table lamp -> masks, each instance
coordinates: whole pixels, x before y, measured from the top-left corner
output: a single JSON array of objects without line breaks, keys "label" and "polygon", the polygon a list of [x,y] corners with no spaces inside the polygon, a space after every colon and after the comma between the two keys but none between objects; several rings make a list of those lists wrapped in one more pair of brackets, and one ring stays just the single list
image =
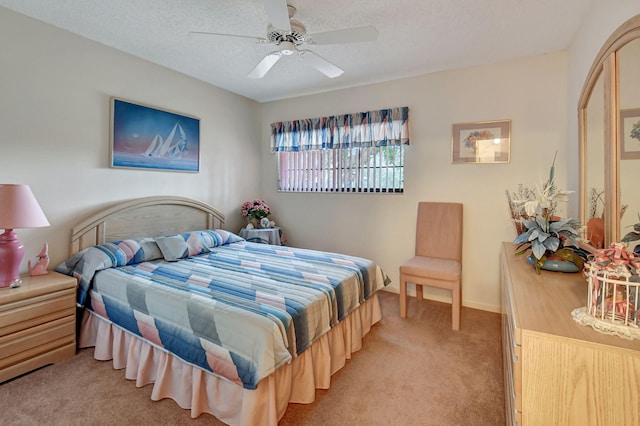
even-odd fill
[{"label": "table lamp", "polygon": [[21,282],[19,271],[20,264],[24,255],[24,247],[13,230],[19,228],[43,227],[50,225],[28,185],[12,184],[0,184],[0,228],[5,230],[0,236],[0,287],[9,287]]}]

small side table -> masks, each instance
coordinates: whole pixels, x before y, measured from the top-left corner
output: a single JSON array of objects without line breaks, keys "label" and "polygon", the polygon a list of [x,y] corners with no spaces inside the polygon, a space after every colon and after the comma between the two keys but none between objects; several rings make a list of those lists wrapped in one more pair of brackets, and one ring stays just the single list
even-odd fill
[{"label": "small side table", "polygon": [[75,304],[77,279],[51,271],[44,275],[36,276],[22,275],[23,283],[17,288],[0,288],[0,383],[37,368],[73,357],[76,353],[76,308]]},{"label": "small side table", "polygon": [[282,236],[282,229],[278,226],[271,228],[260,228],[248,229],[244,228],[240,230],[239,236],[250,242],[254,242],[258,243],[276,245],[283,245]]}]

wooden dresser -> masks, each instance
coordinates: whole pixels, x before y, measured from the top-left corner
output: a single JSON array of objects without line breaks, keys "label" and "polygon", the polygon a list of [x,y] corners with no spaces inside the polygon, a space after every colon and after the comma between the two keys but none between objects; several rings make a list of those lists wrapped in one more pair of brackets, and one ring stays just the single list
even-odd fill
[{"label": "wooden dresser", "polygon": [[502,295],[503,353],[506,411],[507,424],[524,425],[640,425],[640,340],[628,340],[599,333],[574,321],[571,315],[572,309],[586,305],[587,282],[582,273],[568,274],[544,271],[539,276],[523,256],[514,257],[515,247],[512,243],[503,243],[500,261],[500,276]]},{"label": "wooden dresser", "polygon": [[33,277],[23,276],[23,284],[17,288],[0,288],[0,383],[32,370],[48,364],[55,363],[74,356],[76,352],[75,333],[75,312],[76,278],[49,271],[49,274]]}]

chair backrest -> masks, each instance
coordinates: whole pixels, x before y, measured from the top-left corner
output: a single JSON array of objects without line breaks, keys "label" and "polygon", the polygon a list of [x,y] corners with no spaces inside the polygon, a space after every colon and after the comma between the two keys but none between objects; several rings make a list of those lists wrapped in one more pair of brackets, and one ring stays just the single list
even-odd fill
[{"label": "chair backrest", "polygon": [[419,202],[418,207],[418,211],[416,233],[416,242],[415,255],[419,256],[432,257],[443,259],[450,259],[462,261],[463,210],[463,205],[459,203],[431,202]]}]

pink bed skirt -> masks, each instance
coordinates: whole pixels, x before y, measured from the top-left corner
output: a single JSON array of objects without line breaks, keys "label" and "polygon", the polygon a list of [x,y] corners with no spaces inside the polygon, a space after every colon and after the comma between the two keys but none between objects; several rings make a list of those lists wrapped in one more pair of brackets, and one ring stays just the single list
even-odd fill
[{"label": "pink bed skirt", "polygon": [[170,397],[182,408],[191,410],[191,416],[195,418],[205,412],[230,425],[276,425],[283,416],[289,403],[312,403],[315,398],[315,389],[329,389],[331,376],[343,367],[352,354],[361,348],[363,338],[382,317],[378,296],[374,295],[329,332],[323,336],[301,355],[260,382],[255,390],[249,390],[213,375],[184,361],[87,311],[83,319],[79,342],[80,347],[95,347],[94,356],[96,360],[113,360],[114,369],[125,369],[125,378],[135,380],[138,387],[153,384],[152,397],[155,401]]}]

